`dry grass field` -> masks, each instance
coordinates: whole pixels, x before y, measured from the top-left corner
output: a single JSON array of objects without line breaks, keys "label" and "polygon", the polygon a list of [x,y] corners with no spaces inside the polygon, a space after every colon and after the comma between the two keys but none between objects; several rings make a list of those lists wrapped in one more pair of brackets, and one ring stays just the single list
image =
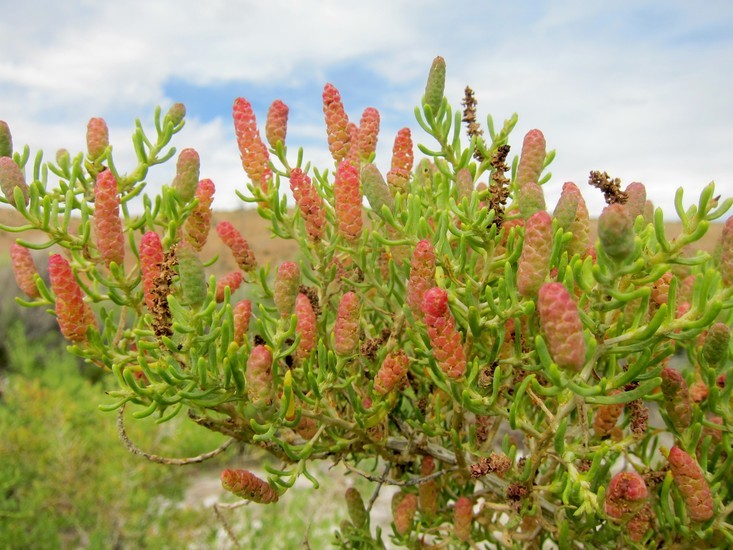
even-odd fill
[{"label": "dry grass field", "polygon": [[[297,255],[298,247],[295,241],[272,238],[267,221],[260,218],[255,209],[239,209],[241,210],[214,213],[212,227],[220,221],[229,221],[240,230],[252,247],[260,265],[269,264],[275,266],[284,260],[291,259]],[[236,265],[219,238],[213,230],[202,253],[202,259],[207,262],[218,254],[220,259],[216,266],[216,274],[225,273],[236,269]],[[33,242],[44,242],[44,236],[37,232],[30,232],[15,234],[0,232],[0,259],[6,259],[10,245],[17,236]],[[713,251],[722,231],[722,223],[711,224],[710,230],[699,243],[699,248],[708,251]],[[23,225],[23,218],[15,211],[8,208],[0,208],[0,223],[13,226]],[[668,222],[666,226],[667,239],[672,239],[681,233],[682,228],[680,222]],[[595,241],[595,224],[593,221],[591,229],[591,239]]]}]

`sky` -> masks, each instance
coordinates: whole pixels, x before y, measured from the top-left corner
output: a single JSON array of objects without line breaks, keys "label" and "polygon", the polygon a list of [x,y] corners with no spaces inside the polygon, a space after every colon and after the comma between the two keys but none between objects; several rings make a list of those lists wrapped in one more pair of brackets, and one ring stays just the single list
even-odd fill
[{"label": "sky", "polygon": [[[326,81],[340,90],[349,118],[357,123],[365,107],[377,107],[382,117],[376,164],[388,171],[394,136],[401,127],[411,127],[414,140],[433,148],[435,142],[418,128],[412,109],[420,102],[431,61],[438,54],[447,60],[446,98],[458,110],[466,84],[475,89],[480,122],[490,113],[498,124],[516,112],[520,119],[510,139],[512,155],[520,153],[523,135],[538,127],[557,154],[545,192],[549,210],[553,209],[564,181],[574,181],[582,188],[592,215],[598,215],[603,207],[602,195],[586,186],[589,170],[603,170],[627,183],[643,181],[649,197],[672,218],[674,190],[684,187],[686,205],[694,203],[703,187],[713,180],[722,196],[733,196],[733,1],[717,0],[693,3],[674,0],[594,2],[583,0],[552,1],[378,0],[355,2],[343,0],[160,0],[96,1],[0,0],[0,118],[10,125],[16,150],[26,144],[52,158],[58,148],[84,152],[86,122],[93,116],[107,120],[117,168],[126,173],[135,167],[130,138],[136,117],[150,130],[154,108],[182,101],[187,106],[187,125],[172,141],[178,150],[191,146],[201,154],[201,175],[216,182],[215,208],[232,209],[242,205],[234,191],[246,189],[230,113],[235,97],[249,98],[263,127],[268,105],[279,98],[291,107],[288,131],[289,157],[294,160],[299,145],[315,166],[331,168],[320,97]],[[147,178],[152,192],[173,179],[174,163],[152,169]]]}]

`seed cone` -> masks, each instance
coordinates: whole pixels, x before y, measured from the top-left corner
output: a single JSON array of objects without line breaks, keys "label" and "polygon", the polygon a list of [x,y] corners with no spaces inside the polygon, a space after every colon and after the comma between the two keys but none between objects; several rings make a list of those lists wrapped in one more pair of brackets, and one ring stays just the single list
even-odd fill
[{"label": "seed cone", "polygon": [[536,128],[528,132],[524,138],[519,164],[517,170],[517,185],[520,190],[528,183],[538,183],[545,159],[546,155],[546,141],[542,132]]},{"label": "seed cone", "polygon": [[680,372],[673,368],[669,367],[665,367],[661,373],[662,382],[661,389],[664,396],[664,401],[665,409],[674,427],[680,432],[691,425],[692,421],[692,411],[688,385]]},{"label": "seed cone", "polygon": [[256,268],[257,263],[254,255],[248,243],[241,234],[230,222],[222,221],[217,224],[216,229],[217,233],[225,244],[229,247],[237,264],[243,271],[248,272]]},{"label": "seed cone", "polygon": [[633,471],[631,472],[621,472],[615,475],[608,486],[605,504],[605,511],[606,515],[614,520],[621,521],[630,519],[644,504],[647,498],[648,493],[645,481],[640,475]]},{"label": "seed cone", "polygon": [[221,475],[221,481],[224,489],[244,499],[258,503],[265,504],[277,502],[279,498],[275,489],[268,483],[260,479],[250,472],[245,470],[241,470],[225,469]]},{"label": "seed cone", "polygon": [[40,294],[35,283],[35,277],[37,270],[29,249],[14,242],[10,247],[10,252],[12,267],[15,279],[18,286],[29,298],[39,298]]},{"label": "seed cone", "polygon": [[124,237],[120,212],[120,200],[117,181],[110,170],[104,170],[98,174],[94,190],[95,200],[94,223],[97,239],[97,244],[102,261],[107,265],[114,261],[117,265],[122,265],[124,261]]},{"label": "seed cone", "polygon": [[276,276],[274,286],[274,302],[277,310],[281,317],[288,317],[294,312],[295,304],[301,282],[301,276],[298,264],[294,262],[283,262],[279,267]]},{"label": "seed cone", "polygon": [[266,122],[266,127],[265,132],[266,138],[270,146],[274,149],[278,142],[285,144],[287,130],[287,126],[289,110],[288,106],[280,100],[275,100],[271,105],[268,111]]},{"label": "seed cone", "polygon": [[10,157],[0,157],[0,188],[11,206],[16,207],[15,197],[14,195],[16,187],[20,189],[24,197],[24,204],[28,206],[29,200],[29,189],[22,170]]},{"label": "seed cone", "polygon": [[297,357],[302,360],[307,358],[316,347],[318,335],[317,333],[316,316],[310,301],[305,294],[301,293],[296,296],[295,313],[297,317],[296,333],[300,338],[296,353]]},{"label": "seed cone", "polygon": [[56,297],[55,312],[61,332],[66,339],[73,343],[81,343],[87,340],[86,334],[92,319],[89,314],[88,306],[83,299],[83,293],[67,260],[58,254],[54,254],[49,257],[48,267],[51,287]]},{"label": "seed cone", "polygon": [[448,307],[448,295],[446,291],[438,287],[433,287],[424,294],[422,310],[432,348],[433,355],[440,367],[447,376],[454,379],[460,378],[466,370],[466,360],[461,335],[456,329],[454,318]]},{"label": "seed cone", "polygon": [[384,395],[397,388],[405,378],[409,364],[409,360],[407,356],[402,350],[390,353],[386,356],[375,378],[374,384],[374,388],[377,393]]},{"label": "seed cone", "polygon": [[433,61],[429,73],[425,89],[423,100],[423,105],[429,105],[434,115],[438,112],[442,102],[444,94],[446,73],[446,64],[444,58],[437,56]]},{"label": "seed cone", "polygon": [[521,295],[528,297],[535,296],[549,274],[549,266],[553,243],[553,236],[552,219],[548,213],[543,210],[532,215],[526,222],[524,241],[521,255],[518,263],[517,280],[517,287]]},{"label": "seed cone", "polygon": [[674,481],[686,505],[690,517],[693,521],[702,522],[710,520],[714,513],[714,503],[712,494],[704,473],[696,461],[685,451],[675,446],[670,450],[668,458],[670,467],[674,477]]},{"label": "seed cone", "polygon": [[357,295],[353,292],[347,292],[342,297],[339,303],[334,331],[334,350],[338,356],[347,356],[353,354],[356,350],[359,343],[359,323],[360,303]]},{"label": "seed cone", "polygon": [[339,91],[330,83],[325,85],[323,93],[323,110],[325,118],[328,139],[329,149],[334,160],[337,164],[344,160],[350,148],[350,134],[348,128],[349,121],[344,108]]},{"label": "seed cone", "polygon": [[538,298],[538,308],[541,326],[552,358],[561,368],[576,371],[581,369],[585,360],[586,348],[582,324],[577,307],[572,297],[562,283],[546,283],[540,288]]},{"label": "seed cone", "polygon": [[255,407],[262,407],[270,404],[274,397],[274,393],[272,373],[272,365],[273,359],[271,351],[265,345],[257,345],[251,352],[246,365],[245,377],[248,397]]},{"label": "seed cone", "polygon": [[241,300],[235,304],[233,309],[234,327],[234,342],[240,345],[243,345],[245,341],[250,322],[252,309],[252,303],[248,300]]},{"label": "seed cone", "polygon": [[347,162],[341,162],[338,167],[333,189],[334,195],[334,206],[339,233],[348,241],[353,243],[358,240],[361,234],[363,222],[362,217],[362,196],[359,178],[359,173],[356,167]]}]

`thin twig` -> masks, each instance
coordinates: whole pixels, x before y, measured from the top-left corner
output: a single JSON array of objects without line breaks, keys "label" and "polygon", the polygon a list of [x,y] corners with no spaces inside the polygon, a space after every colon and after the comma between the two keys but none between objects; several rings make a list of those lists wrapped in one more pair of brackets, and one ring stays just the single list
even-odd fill
[{"label": "thin twig", "polygon": [[344,466],[350,471],[359,475],[370,481],[379,483],[403,487],[418,485],[439,477],[447,473],[458,471],[458,467],[438,471],[426,476],[417,478],[412,478],[405,481],[394,480],[386,477],[386,473],[379,477],[370,474],[357,469],[345,462],[343,462]]},{"label": "thin twig", "polygon": [[391,467],[391,463],[387,462],[383,473],[381,479],[377,480],[378,482],[377,486],[374,491],[366,507],[367,513],[371,513],[373,505],[378,497],[387,475]]},{"label": "thin twig", "polygon": [[237,549],[242,548],[232,529],[228,522],[221,513],[219,509],[233,509],[241,506],[247,503],[247,501],[238,502],[230,504],[216,503],[212,507],[217,518],[221,523],[227,535]]},{"label": "thin twig", "polygon": [[231,439],[226,441],[216,449],[210,452],[193,457],[187,458],[168,458],[148,453],[138,447],[129,439],[124,426],[124,413],[125,405],[123,404],[118,411],[117,424],[118,433],[121,440],[128,450],[132,453],[143,457],[153,462],[161,464],[181,466],[190,464],[201,463],[216,456],[226,450],[235,440]]}]

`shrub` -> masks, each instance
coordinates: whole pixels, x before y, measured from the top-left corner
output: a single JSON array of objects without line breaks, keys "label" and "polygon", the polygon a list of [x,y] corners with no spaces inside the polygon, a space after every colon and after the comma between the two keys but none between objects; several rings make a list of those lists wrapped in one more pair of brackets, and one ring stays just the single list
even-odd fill
[{"label": "shrub", "polygon": [[[39,155],[31,167],[27,147],[0,173],[5,199],[27,219],[27,226],[47,232],[50,241],[26,247],[59,246],[72,274],[64,270],[63,285],[35,280],[40,297],[24,303],[54,308],[72,341],[68,351],[109,372],[117,383],[103,409],[135,408],[134,416],[167,421],[184,412],[199,425],[272,454],[281,464],[266,466],[267,480],[243,470],[226,470],[223,487],[272,506],[302,475],[316,484],[314,461],[340,462],[377,485],[399,485],[394,501],[393,543],[408,546],[423,542],[509,544],[553,542],[561,547],[636,544],[724,545],[733,543],[729,514],[732,489],[730,340],[733,240],[730,218],[717,255],[690,251],[714,221],[724,216],[733,202],[716,196],[713,183],[704,188],[696,205],[685,207],[681,188],[674,202],[684,230],[671,241],[665,233],[664,212],[645,203],[645,190],[637,182],[626,190],[604,172],[592,171],[588,183],[602,191],[609,206],[602,217],[598,242],[589,241],[589,214],[580,187],[568,181],[552,217],[546,211],[544,187],[551,184],[547,168],[554,156],[539,129],[527,133],[520,156],[507,165],[516,114],[497,129],[489,116],[484,132],[477,120],[474,93],[467,87],[464,114],[453,111],[444,95],[445,61],[438,57],[431,68],[421,107],[415,110],[418,125],[437,142],[434,148],[418,146],[426,157],[413,167],[410,131],[399,131],[387,179],[374,162],[378,112],[364,112],[362,128],[349,121],[339,92],[331,83],[324,88],[324,113],[333,166],[315,170],[285,144],[287,111],[278,103],[267,131],[270,148],[261,139],[252,105],[241,97],[234,102],[233,118],[242,164],[251,183],[238,195],[270,222],[273,236],[297,241],[301,253],[296,266],[259,266],[243,235],[221,223],[216,230],[235,256],[252,307],[240,307],[236,286],[205,277],[210,265],[186,239],[186,221],[206,213],[191,174],[198,173],[198,156],[185,149],[178,158],[177,178],[155,198],[144,195],[148,169],[175,156],[168,142],[184,125],[181,105],[155,117],[155,137],[146,136],[139,123],[133,137],[139,164],[126,174],[115,165],[109,147],[43,164]],[[383,545],[381,532],[370,524],[371,502],[361,505],[352,490],[346,496],[352,522],[342,523],[335,540],[346,547]],[[161,240],[162,251],[145,252],[142,267],[120,263],[120,253],[109,254],[111,237],[120,242],[109,204],[118,206],[127,256],[140,260],[140,243]],[[100,181],[112,181],[113,174],[119,197],[106,196],[105,207],[91,202]],[[62,304],[82,292],[84,305],[69,315]],[[142,214],[133,216],[127,204],[142,194]],[[289,210],[281,188],[292,189],[298,208]],[[708,387],[690,404],[691,383]],[[678,351],[687,359],[681,369],[668,363]],[[649,421],[649,409],[660,405],[663,417]],[[82,220],[77,232],[69,229],[72,215]],[[468,142],[461,137],[461,119],[468,123]],[[196,220],[199,234],[209,226]],[[673,440],[671,452],[659,447]]]}]

